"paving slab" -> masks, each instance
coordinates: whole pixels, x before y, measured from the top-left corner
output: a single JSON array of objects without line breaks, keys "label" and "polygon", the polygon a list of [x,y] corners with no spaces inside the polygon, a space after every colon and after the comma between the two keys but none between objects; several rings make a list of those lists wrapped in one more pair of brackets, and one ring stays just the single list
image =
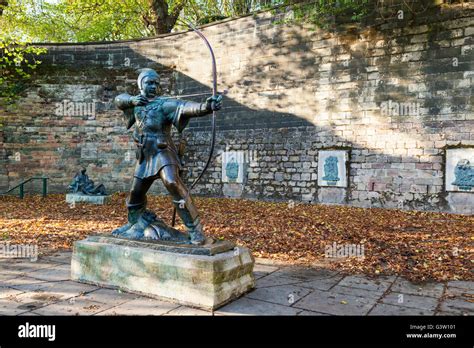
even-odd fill
[{"label": "paving slab", "polygon": [[143,297],[139,297],[141,298],[136,298],[119,305],[98,313],[95,315],[122,315],[147,316],[157,316],[165,314],[180,306],[172,303]]},{"label": "paving slab", "polygon": [[18,295],[24,292],[22,291],[7,287],[0,287],[0,298],[4,298],[6,297]]},{"label": "paving slab", "polygon": [[424,309],[405,307],[398,306],[380,303],[373,308],[369,314],[371,316],[398,316],[411,315],[416,316],[420,315],[421,316],[425,315],[429,316],[434,314],[434,311]]},{"label": "paving slab", "polygon": [[3,272],[0,268],[0,284],[3,285],[3,282],[8,280],[13,279],[20,276],[17,272]]},{"label": "paving slab", "polygon": [[30,311],[22,313],[21,313],[16,316],[41,316],[38,314],[34,313]]},{"label": "paving slab", "polygon": [[70,280],[71,276],[70,264],[60,264],[60,265],[50,268],[41,269],[33,272],[28,273],[28,276],[33,278],[42,280],[53,281]]},{"label": "paving slab", "polygon": [[10,315],[15,315],[26,312],[27,310],[26,309],[18,308],[21,304],[15,301],[11,298],[9,297],[5,297],[7,298],[0,298],[0,315],[7,315],[12,316]]},{"label": "paving slab", "polygon": [[342,286],[359,289],[367,290],[371,291],[384,293],[396,279],[396,277],[382,277],[375,279],[370,279],[366,277],[362,276],[345,276],[338,284],[338,286]]},{"label": "paving slab", "polygon": [[4,313],[8,315],[13,315],[39,308],[47,305],[53,303],[60,301],[64,297],[60,294],[47,293],[40,291],[33,291],[23,292],[12,289],[9,289],[13,291],[7,296],[1,297],[4,308],[15,309],[9,313]]},{"label": "paving slab", "polygon": [[442,301],[440,307],[440,311],[451,312],[456,313],[459,315],[463,315],[465,314],[470,315],[474,315],[474,303],[468,301],[471,300],[472,302],[472,298],[457,297],[456,298],[452,298]]},{"label": "paving slab", "polygon": [[318,268],[313,268],[294,266],[290,266],[288,267],[284,267],[273,273],[275,276],[279,276],[297,279],[303,282],[306,281],[311,281],[315,280],[322,279],[332,278],[338,275],[338,272],[326,269]]},{"label": "paving slab", "polygon": [[51,282],[45,283],[45,287],[41,288],[40,291],[47,291],[55,293],[60,294],[66,298],[74,297],[100,289],[99,287],[92,285],[74,282],[75,281],[69,281]]},{"label": "paving slab", "polygon": [[443,311],[439,311],[434,315],[437,316],[468,316],[473,314],[471,313],[472,314],[460,312],[451,312]]},{"label": "paving slab", "polygon": [[16,269],[12,269],[0,268],[0,274],[2,275],[3,279],[4,280],[11,279],[13,278],[27,275],[28,274],[20,271],[21,270]]},{"label": "paving slab", "polygon": [[269,274],[278,270],[279,268],[275,266],[265,265],[259,264],[255,264],[253,269],[254,273],[255,279],[258,279],[263,277]]},{"label": "paving slab", "polygon": [[314,312],[312,311],[303,310],[296,315],[299,316],[329,316],[329,314],[325,313]]},{"label": "paving slab", "polygon": [[133,300],[142,296],[130,293],[123,292],[119,290],[103,288],[99,288],[98,290],[88,293],[79,297],[85,300],[93,301],[110,304],[113,307],[117,306],[129,301]]},{"label": "paving slab", "polygon": [[451,281],[447,283],[448,287],[451,287],[461,288],[463,289],[474,290],[474,281]]},{"label": "paving slab", "polygon": [[440,312],[453,313],[452,315],[474,315],[474,310],[473,306],[474,304],[474,289],[470,289],[469,287],[461,288],[448,286],[443,297],[440,308]]},{"label": "paving slab", "polygon": [[428,296],[421,296],[408,294],[404,294],[396,292],[392,292],[382,298],[381,302],[385,304],[398,306],[403,307],[408,307],[412,308],[421,309],[434,312],[438,304],[438,299]]},{"label": "paving slab", "polygon": [[24,291],[35,291],[43,288],[48,287],[48,282],[44,280],[40,280],[33,278],[25,276],[21,276],[23,277],[19,277],[8,280],[3,282],[3,286],[12,288],[17,290]]},{"label": "paving slab", "polygon": [[295,303],[294,307],[306,310],[336,315],[364,315],[376,304],[376,299],[372,298],[367,298],[348,295],[339,294],[331,292],[315,290],[314,292],[308,295],[299,302]]},{"label": "paving slab", "polygon": [[283,286],[278,286],[263,288],[258,288],[251,292],[246,295],[247,299],[248,298],[265,301],[287,306],[290,306],[297,302],[305,296],[309,294],[311,290],[292,285],[281,285]]},{"label": "paving slab", "polygon": [[13,258],[11,259],[4,259],[5,261],[0,263],[0,270],[6,269],[17,270],[40,270],[38,269],[53,267],[58,265],[58,263],[48,260],[36,259],[38,260],[33,260],[26,258]]},{"label": "paving slab", "polygon": [[62,263],[66,264],[70,264],[71,262],[72,255],[72,251],[66,251],[62,252],[55,252],[52,254],[45,256],[40,257],[39,259],[40,261],[49,262]]},{"label": "paving slab", "polygon": [[324,291],[329,290],[338,284],[343,278],[343,276],[331,276],[333,277],[325,278],[318,278],[315,280],[298,283],[298,286],[311,289],[314,290],[320,290]]},{"label": "paving slab", "polygon": [[211,316],[214,314],[210,311],[207,311],[199,309],[189,307],[185,306],[179,306],[179,307],[165,314],[165,315],[170,316]]},{"label": "paving slab", "polygon": [[52,304],[46,306],[32,311],[34,314],[45,315],[69,316],[78,315],[82,315],[86,316],[91,315],[104,311],[113,307],[113,305],[94,301],[77,297],[62,301]]},{"label": "paving slab", "polygon": [[407,294],[422,296],[428,296],[438,298],[440,298],[443,293],[444,289],[444,283],[437,283],[431,282],[420,284],[415,284],[407,280],[402,278],[398,278],[392,285],[391,291],[396,292]]},{"label": "paving slab", "polygon": [[384,292],[380,290],[375,290],[375,291],[364,289],[349,287],[338,285],[337,285],[330,290],[331,293],[335,293],[343,295],[347,295],[366,298],[369,298],[377,300],[381,298]]},{"label": "paving slab", "polygon": [[54,262],[44,261],[36,260],[38,261],[31,261],[27,259],[8,259],[8,261],[0,264],[0,273],[4,275],[14,275],[21,276],[28,275],[29,273],[44,269],[57,267],[59,264]]},{"label": "paving slab", "polygon": [[275,275],[275,273],[271,274],[263,277],[257,280],[256,279],[256,283],[255,288],[259,288],[276,286],[283,285],[288,285],[301,283],[301,281],[297,279],[293,278],[291,278]]},{"label": "paving slab", "polygon": [[93,291],[100,288],[90,285],[77,283],[70,281],[62,281],[60,282],[43,282],[23,285],[17,287],[27,291],[24,296],[34,295],[37,297],[55,297],[62,300],[81,295],[85,293]]},{"label": "paving slab", "polygon": [[449,287],[449,285],[446,289],[444,296],[449,298],[450,297],[460,297],[471,298],[471,300],[474,296],[474,288],[472,289],[465,288]]},{"label": "paving slab", "polygon": [[19,309],[21,309],[24,311],[29,311],[37,309],[48,305],[54,303],[58,302],[64,299],[64,296],[59,294],[40,292],[42,291],[35,291],[31,292],[27,292],[17,295],[8,298],[17,303]]},{"label": "paving slab", "polygon": [[216,314],[231,315],[260,315],[264,316],[269,315],[295,315],[301,311],[295,308],[290,307],[267,302],[256,300],[245,297],[243,297],[221,308],[215,312]]}]

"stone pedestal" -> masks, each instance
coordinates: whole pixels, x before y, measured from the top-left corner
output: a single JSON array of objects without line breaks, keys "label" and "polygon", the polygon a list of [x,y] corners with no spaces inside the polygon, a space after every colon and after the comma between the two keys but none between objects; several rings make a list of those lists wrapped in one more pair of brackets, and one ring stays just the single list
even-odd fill
[{"label": "stone pedestal", "polygon": [[74,244],[71,272],[72,279],[81,282],[120,289],[190,306],[214,310],[240,296],[253,288],[255,283],[253,273],[254,259],[247,248],[235,247],[231,242],[221,241],[202,246],[176,245],[153,241],[135,241],[106,236],[90,236],[86,240],[78,241]]},{"label": "stone pedestal", "polygon": [[242,197],[243,189],[244,191],[244,186],[243,184],[233,183],[224,183],[223,186],[223,193],[226,197],[233,198],[238,198]]},{"label": "stone pedestal", "polygon": [[102,205],[107,204],[110,200],[110,196],[108,195],[99,195],[95,196],[82,194],[74,193],[69,193],[71,194],[66,194],[66,202],[70,204],[73,203],[79,203],[83,202],[88,203]]},{"label": "stone pedestal", "polygon": [[318,200],[320,203],[329,204],[342,204],[346,203],[347,190],[346,188],[336,187],[320,187],[318,190]]}]

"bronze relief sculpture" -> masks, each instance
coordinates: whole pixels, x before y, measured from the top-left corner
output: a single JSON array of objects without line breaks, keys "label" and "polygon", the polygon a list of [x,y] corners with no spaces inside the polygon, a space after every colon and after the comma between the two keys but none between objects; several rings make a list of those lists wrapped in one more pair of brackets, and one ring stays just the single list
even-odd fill
[{"label": "bronze relief sculpture", "polygon": [[[137,82],[141,94],[137,96],[131,96],[127,94],[121,94],[115,98],[115,104],[124,112],[127,122],[127,129],[135,126],[132,137],[137,147],[137,161],[132,186],[129,197],[126,202],[128,210],[128,223],[112,232],[113,236],[131,239],[149,239],[169,241],[177,243],[201,245],[206,240],[198,212],[188,189],[180,177],[182,166],[177,149],[171,137],[171,131],[173,126],[181,133],[188,124],[191,118],[209,115],[222,107],[222,96],[215,94],[202,103],[181,100],[157,95],[160,78],[157,72],[151,69],[144,69],[138,77]],[[152,212],[146,209],[146,194],[156,179],[161,179],[172,198],[177,213],[186,227],[188,233],[183,233],[167,225]]]}]

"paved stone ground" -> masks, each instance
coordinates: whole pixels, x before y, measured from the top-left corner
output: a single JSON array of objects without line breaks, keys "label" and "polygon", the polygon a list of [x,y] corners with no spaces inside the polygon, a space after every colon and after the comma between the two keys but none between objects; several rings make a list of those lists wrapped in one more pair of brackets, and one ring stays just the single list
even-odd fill
[{"label": "paved stone ground", "polygon": [[275,265],[259,259],[255,267],[256,289],[237,300],[219,309],[214,313],[132,294],[69,281],[71,252],[62,252],[38,259],[35,263],[25,259],[0,259],[0,315],[258,315],[472,315],[474,311],[474,282],[456,281],[416,285],[400,277],[393,276],[370,279],[364,276],[344,276],[333,271],[322,269]]}]

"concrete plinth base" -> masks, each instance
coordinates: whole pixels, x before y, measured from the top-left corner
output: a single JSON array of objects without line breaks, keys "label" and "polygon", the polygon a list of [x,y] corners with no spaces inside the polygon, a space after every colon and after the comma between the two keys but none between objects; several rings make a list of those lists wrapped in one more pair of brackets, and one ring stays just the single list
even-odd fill
[{"label": "concrete plinth base", "polygon": [[253,274],[254,259],[247,248],[238,247],[228,250],[232,245],[227,242],[218,242],[213,245],[205,246],[179,246],[167,244],[163,242],[154,242],[128,241],[112,237],[91,236],[85,240],[77,241],[74,245],[72,260],[71,274],[72,280],[108,287],[118,288],[127,291],[167,300],[185,305],[209,309],[215,309],[242,295],[253,288],[255,282]]},{"label": "concrete plinth base", "polygon": [[70,193],[72,194],[66,194],[66,202],[69,203],[80,203],[82,202],[95,204],[102,205],[107,204],[110,200],[110,196],[106,195],[107,196],[99,195],[95,196],[91,195],[80,194],[76,194]]},{"label": "concrete plinth base", "polygon": [[243,184],[235,183],[224,183],[223,186],[223,194],[227,197],[233,198],[237,198],[242,197],[244,186]]}]

